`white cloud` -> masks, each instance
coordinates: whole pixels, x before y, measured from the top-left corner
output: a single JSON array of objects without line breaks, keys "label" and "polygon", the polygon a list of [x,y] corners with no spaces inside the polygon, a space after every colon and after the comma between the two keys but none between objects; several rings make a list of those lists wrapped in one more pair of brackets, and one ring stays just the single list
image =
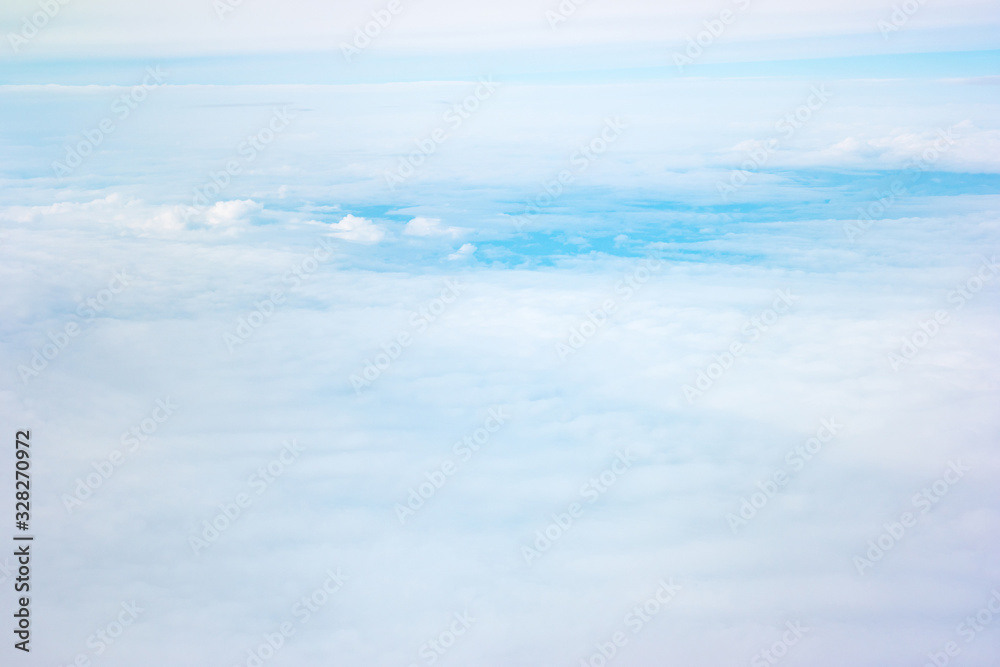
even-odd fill
[{"label": "white cloud", "polygon": [[473,255],[477,249],[476,246],[470,243],[465,243],[455,252],[448,255],[448,260],[458,260],[467,258]]},{"label": "white cloud", "polygon": [[262,204],[249,199],[241,200],[219,201],[212,205],[205,213],[205,223],[212,227],[231,227],[247,223],[250,215],[260,212],[263,208]]},{"label": "white cloud", "polygon": [[[185,653],[199,651],[218,664],[234,664],[287,617],[293,603],[323,582],[325,569],[343,566],[349,584],[280,650],[289,664],[312,664],[309,657],[338,651],[346,663],[389,667],[414,661],[418,648],[467,606],[479,621],[449,657],[456,665],[576,664],[578,647],[605,641],[630,608],[648,598],[660,577],[675,577],[683,591],[621,656],[638,667],[661,664],[663,654],[690,656],[696,665],[739,664],[773,642],[790,608],[816,629],[798,655],[815,666],[889,664],[914,626],[906,611],[920,610],[924,634],[949,638],[957,618],[981,608],[993,583],[977,578],[996,558],[987,546],[997,527],[995,412],[997,362],[990,351],[997,320],[993,282],[899,374],[888,368],[883,353],[946,302],[940,290],[974,271],[976,264],[930,275],[924,267],[832,275],[761,267],[686,262],[666,265],[626,301],[614,285],[635,270],[632,261],[604,257],[577,268],[533,271],[478,269],[459,278],[460,296],[406,347],[362,398],[350,396],[348,377],[409,326],[409,314],[443,293],[442,276],[337,270],[284,293],[286,297],[232,358],[221,339],[305,255],[263,246],[254,251],[191,234],[170,243],[49,233],[28,225],[10,230],[0,249],[0,271],[40,278],[15,282],[0,298],[20,325],[0,351],[9,389],[0,393],[0,416],[10,423],[28,421],[51,446],[47,476],[55,492],[37,499],[48,515],[52,581],[65,595],[40,607],[68,642],[39,646],[39,655],[54,665],[86,651],[86,637],[112,620],[119,599],[135,600],[149,612],[107,655],[108,667],[136,664],[203,664]],[[99,293],[114,268],[141,256],[134,281],[25,389],[11,371],[48,337],[50,307],[75,308],[74,286],[85,276],[82,298]],[[980,465],[863,579],[853,573],[851,557],[945,468],[948,457]],[[642,458],[530,568],[517,550],[579,495],[580,485],[606,468],[624,445]],[[724,518],[766,478],[831,415],[846,428],[736,536]],[[679,390],[735,339],[748,341],[740,326],[772,301],[775,287],[788,284],[800,299],[794,311],[763,333],[693,407]],[[118,447],[118,438],[168,393],[181,408],[71,515],[58,499]],[[275,457],[287,437],[306,449],[198,558],[186,541],[243,491],[249,474]],[[404,527],[391,510],[447,458],[461,466]],[[503,405],[511,420],[467,463],[452,454],[454,439],[477,428],[492,405]],[[554,348],[604,300],[617,299],[618,309],[564,365]],[[88,581],[110,594],[96,599],[72,577],[74,562],[89,563]],[[109,525],[134,526],[143,539],[111,531],[101,540],[84,540]],[[294,565],[280,581],[265,576],[282,562]],[[422,586],[425,593],[400,599],[395,591]],[[170,641],[181,630],[190,633],[186,646]],[[251,594],[244,584],[249,576],[263,583]],[[338,633],[315,632],[336,622]]]},{"label": "white cloud", "polygon": [[[496,114],[487,109],[428,164],[427,180],[389,196],[375,167],[428,128],[439,100],[461,100],[468,85],[170,87],[102,144],[103,153],[64,181],[14,177],[60,155],[91,94],[98,114],[119,91],[10,91],[0,142],[16,152],[4,181],[10,208],[0,207],[0,312],[6,340],[0,347],[0,419],[34,428],[49,451],[39,509],[46,516],[50,585],[63,593],[37,610],[65,642],[39,644],[37,659],[66,665],[123,600],[135,598],[150,610],[104,657],[104,666],[240,663],[330,568],[342,565],[352,578],[305,630],[288,640],[278,660],[306,665],[336,653],[346,665],[403,666],[467,604],[480,620],[445,660],[469,665],[574,664],[619,626],[623,613],[649,596],[659,576],[676,576],[685,590],[619,659],[643,667],[674,654],[695,665],[742,664],[776,639],[790,609],[816,628],[789,659],[817,667],[894,665],[912,633],[946,640],[957,618],[981,608],[1000,524],[996,441],[998,279],[991,282],[896,373],[885,356],[949,303],[946,293],[978,267],[978,252],[996,246],[998,198],[969,187],[901,200],[853,247],[844,240],[835,207],[819,204],[792,220],[682,210],[606,216],[597,230],[584,214],[629,201],[634,188],[696,206],[755,144],[726,155],[719,148],[775,136],[774,121],[803,102],[799,81],[693,79],[552,87],[510,84]],[[980,88],[920,80],[909,95],[898,83],[840,83],[835,99],[774,154],[743,192],[779,203],[766,171],[781,165],[892,167],[932,146],[937,127],[972,118],[939,166],[996,170],[996,106]],[[534,223],[557,233],[513,239],[502,213],[540,193],[596,128],[595,99],[629,112],[634,127]],[[316,110],[232,181],[224,203],[187,209],[193,175],[211,172],[264,110],[256,102],[285,101]],[[850,560],[953,457],[975,462],[978,468],[862,580]],[[643,458],[528,571],[518,551],[625,445]],[[510,406],[512,420],[402,527],[392,512],[496,405]],[[830,415],[847,427],[735,537],[724,520]],[[307,449],[202,555],[193,557],[185,540],[231,502],[287,436]],[[182,407],[70,516],[57,494],[76,488],[165,394]],[[447,204],[481,248],[436,219],[415,217],[402,234],[438,243],[359,245],[393,238],[389,230],[343,211],[386,207],[412,215]],[[745,350],[693,405],[680,390],[735,342]],[[800,297],[795,309],[751,340],[744,325],[770,304],[779,285]],[[610,239],[637,252],[653,238],[670,262],[646,278],[630,260],[606,255]],[[27,386],[14,369],[57,343],[68,321],[82,329]],[[78,305],[99,297],[121,267],[136,278],[90,321]],[[301,170],[281,206],[273,198],[280,164]],[[225,21],[232,27],[271,7],[246,2]],[[383,374],[358,397],[349,378],[362,369]],[[178,161],[173,141],[185,127],[202,133]],[[870,195],[870,182],[847,174],[840,195]],[[322,252],[325,233],[343,240],[336,262]],[[606,9],[586,4],[573,19],[581,26]],[[450,303],[441,263],[456,276],[458,297]],[[564,363],[555,346],[589,337]],[[500,268],[529,251],[539,267]],[[276,225],[248,226],[263,208]],[[232,354],[224,336],[249,334]],[[738,110],[726,103],[745,84]],[[23,123],[44,102],[46,117]],[[328,157],[353,155],[340,170]],[[113,182],[122,195],[92,189]],[[585,253],[563,239],[593,243]]]},{"label": "white cloud", "polygon": [[403,231],[403,235],[422,237],[437,237],[448,236],[452,238],[458,238],[467,232],[467,230],[459,227],[446,227],[442,225],[440,219],[420,217],[415,217],[408,222]]},{"label": "white cloud", "polygon": [[332,231],[330,235],[348,241],[367,244],[375,244],[384,239],[386,235],[385,231],[368,219],[348,214],[339,222],[331,225]]},{"label": "white cloud", "polygon": [[[93,0],[84,6],[66,8],[74,20],[54,20],[43,29],[44,36],[28,45],[27,50],[44,40],[48,51],[62,54],[85,53],[233,53],[325,49],[353,39],[354,30],[372,20],[371,10],[385,7],[385,1],[368,8],[357,4],[299,0],[281,4],[188,0],[144,6],[141,12],[125,0]],[[577,45],[648,41],[684,43],[687,36],[704,28],[702,23],[716,17],[718,13],[697,3],[639,0],[581,5],[556,31],[549,28],[546,11],[559,11],[559,1],[515,0],[500,6],[489,3],[442,0],[411,12],[408,8],[374,39],[385,47],[447,52],[509,47],[512,35],[529,46],[549,46],[554,42]],[[752,12],[738,13],[737,24],[726,31],[726,41],[818,35],[873,34],[878,39],[877,21],[891,16],[893,8],[856,0],[850,2],[827,0],[805,3],[781,0],[753,6]],[[966,31],[951,39],[953,44],[978,25],[996,25],[995,5],[987,0],[955,0],[942,7],[926,4],[906,29],[937,26]],[[39,9],[33,0],[10,0],[0,5],[0,19],[19,29],[23,19]],[[216,15],[219,7],[232,8],[222,17]]]},{"label": "white cloud", "polygon": [[116,191],[106,196],[88,201],[64,201],[42,206],[11,206],[0,209],[0,218],[14,222],[52,225],[79,224],[92,221],[143,235],[173,235],[198,228],[206,228],[229,232],[235,231],[239,226],[248,223],[251,216],[263,209],[262,204],[249,199],[241,200],[220,201],[207,208],[166,204],[151,204],[141,199],[127,197]]},{"label": "white cloud", "polygon": [[[116,200],[61,205],[4,228],[0,267],[7,288],[0,295],[9,330],[0,358],[7,374],[0,415],[8,423],[28,422],[51,447],[47,476],[54,493],[37,497],[50,527],[52,585],[65,592],[57,604],[39,603],[67,643],[38,646],[49,664],[69,663],[91,633],[107,624],[119,601],[93,597],[71,577],[73,561],[89,564],[88,582],[150,610],[108,654],[107,667],[135,664],[202,664],[183,651],[200,651],[217,664],[232,664],[286,616],[292,604],[321,583],[325,569],[342,565],[352,580],[281,652],[288,664],[310,664],[310,656],[340,651],[346,664],[405,665],[466,601],[481,620],[450,661],[480,666],[577,663],[576,648],[604,641],[628,609],[650,596],[660,576],[675,576],[685,589],[622,658],[639,667],[660,664],[663,654],[691,656],[692,665],[737,664],[772,642],[788,608],[802,613],[816,629],[800,655],[809,666],[889,664],[913,625],[905,611],[920,610],[924,634],[948,638],[957,618],[980,609],[980,581],[996,554],[982,548],[996,531],[996,434],[995,281],[987,286],[898,373],[889,368],[884,354],[947,302],[945,292],[977,268],[978,261],[929,270],[929,261],[879,270],[878,263],[845,263],[824,274],[825,257],[807,248],[808,269],[685,261],[668,263],[626,298],[615,284],[635,274],[634,261],[605,257],[541,271],[478,269],[460,272],[458,297],[406,346],[362,397],[351,396],[349,377],[411,328],[410,315],[441,296],[445,278],[432,272],[378,272],[321,265],[295,289],[279,279],[312,255],[317,228],[262,227],[277,243],[215,243],[218,234],[188,230],[168,242],[111,233],[92,222],[167,210]],[[913,495],[939,475],[950,457],[981,465],[863,579],[853,574],[851,559]],[[625,444],[643,458],[528,570],[518,552]],[[733,537],[724,518],[830,415],[847,429],[775,496],[744,531]],[[493,405],[510,406],[511,421],[402,527],[391,509],[452,454],[454,439],[476,428]],[[275,456],[284,438],[296,438],[307,450],[199,557],[192,556],[186,540],[246,488],[246,477]],[[165,394],[181,408],[70,516],[57,495],[73,490]],[[26,387],[14,371],[75,315],[76,303],[99,294],[115,271],[132,263],[135,279]],[[745,353],[691,406],[680,390],[735,340],[747,342]],[[788,284],[801,301],[753,342],[740,330]],[[617,309],[564,364],[554,348],[609,298]],[[956,234],[970,225],[939,219],[934,236],[966,252],[987,232]],[[258,307],[269,314],[233,356],[222,338]],[[919,249],[907,227],[872,229],[865,242]],[[729,239],[731,250],[785,242],[773,230]],[[109,525],[135,526],[138,536],[108,532],[103,540],[84,540]],[[345,215],[339,233],[370,229],[370,222]],[[284,297],[277,306],[257,306],[278,286]],[[288,577],[267,579],[279,562],[292,563]],[[417,586],[430,592],[400,600],[394,592]],[[315,632],[321,624],[342,624],[342,634]],[[181,630],[191,635],[185,647],[169,641]],[[265,587],[248,594],[247,576]],[[867,635],[873,605],[880,620]],[[861,650],[876,658],[850,661]]]}]

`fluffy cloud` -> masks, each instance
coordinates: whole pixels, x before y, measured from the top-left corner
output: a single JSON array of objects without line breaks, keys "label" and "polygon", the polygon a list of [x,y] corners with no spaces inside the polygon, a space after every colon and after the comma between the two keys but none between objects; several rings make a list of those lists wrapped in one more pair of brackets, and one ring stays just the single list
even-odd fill
[{"label": "fluffy cloud", "polygon": [[467,258],[472,256],[476,250],[476,246],[470,243],[465,243],[455,252],[448,255],[448,260],[458,260]]},{"label": "fluffy cloud", "polygon": [[[956,620],[976,611],[988,600],[1000,506],[994,482],[1000,466],[996,450],[995,278],[896,372],[885,357],[947,303],[946,292],[977,271],[979,260],[904,267],[841,255],[835,268],[790,269],[744,261],[669,261],[642,274],[642,260],[594,255],[542,271],[477,268],[453,275],[335,268],[322,261],[293,288],[280,279],[314,255],[314,228],[299,236],[265,227],[275,244],[225,243],[193,233],[168,242],[37,228],[39,220],[11,225],[0,249],[4,312],[16,315],[0,354],[7,390],[0,394],[0,418],[29,426],[45,450],[48,492],[36,498],[50,548],[39,557],[61,597],[36,602],[66,643],[39,645],[37,655],[56,665],[88,651],[86,637],[115,619],[120,601],[135,600],[146,612],[102,658],[108,665],[245,664],[247,652],[292,615],[293,606],[340,566],[350,579],[280,650],[293,665],[336,653],[346,663],[385,667],[419,661],[419,648],[467,610],[477,621],[447,657],[460,665],[576,664],[620,628],[627,612],[653,595],[662,576],[683,588],[641,634],[631,635],[620,656],[639,667],[658,665],[667,653],[699,665],[744,663],[778,639],[787,620],[812,628],[795,653],[816,666],[892,664],[912,636],[915,609],[930,650],[952,637]],[[851,563],[952,459],[977,466],[863,577]],[[792,471],[786,457],[831,417],[844,427],[734,535],[725,518],[779,471]],[[61,499],[120,448],[121,433],[142,422],[166,395],[178,409],[70,514]],[[70,320],[86,326],[26,385],[14,371]],[[528,567],[520,551],[575,501],[585,512]],[[116,268],[133,263],[132,280],[91,323],[73,314],[77,304],[102,293]],[[458,469],[402,526],[393,509],[448,462]],[[253,499],[198,556],[188,544],[242,492]],[[510,419],[467,461],[453,449],[467,435],[474,436],[497,405]],[[593,504],[579,490],[609,468],[623,448],[637,459]],[[258,494],[260,474],[291,438],[304,448],[300,456]],[[792,309],[773,322],[765,314],[780,287],[796,297]],[[716,379],[691,404],[681,389],[703,371]],[[372,384],[356,395],[349,380],[371,362],[381,367]],[[248,338],[232,353],[223,341],[249,320]],[[736,362],[716,361],[736,340],[745,346]],[[771,229],[755,238],[762,246],[778,237]],[[911,251],[920,239],[893,236]],[[87,563],[87,586],[79,583],[80,562]],[[923,221],[943,233],[950,221]],[[561,359],[559,343],[575,350]]]},{"label": "fluffy cloud", "polygon": [[205,211],[204,217],[206,224],[212,227],[230,227],[248,223],[250,216],[261,211],[263,207],[260,203],[249,200],[218,201]]},{"label": "fluffy cloud", "polygon": [[365,244],[376,244],[385,238],[386,232],[381,228],[368,219],[349,214],[338,222],[330,225],[332,231],[330,236],[353,242]]},{"label": "fluffy cloud", "polygon": [[416,217],[407,222],[403,231],[403,235],[422,237],[446,237],[457,238],[465,234],[468,230],[462,228],[442,225],[439,219],[420,217]]}]

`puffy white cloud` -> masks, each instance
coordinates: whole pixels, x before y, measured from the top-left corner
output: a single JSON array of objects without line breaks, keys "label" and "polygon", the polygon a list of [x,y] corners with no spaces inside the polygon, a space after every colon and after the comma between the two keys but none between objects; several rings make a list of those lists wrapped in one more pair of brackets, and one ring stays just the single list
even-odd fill
[{"label": "puffy white cloud", "polygon": [[244,200],[220,201],[215,203],[205,211],[204,216],[205,223],[212,227],[230,227],[248,223],[251,215],[260,212],[263,207],[260,203],[248,199]]},{"label": "puffy white cloud", "polygon": [[82,202],[65,201],[43,206],[10,206],[0,208],[0,218],[18,222],[34,222],[57,227],[71,222],[92,223],[97,226],[117,228],[128,233],[159,236],[173,236],[187,232],[219,232],[229,235],[248,225],[254,217],[263,211],[263,204],[252,199],[219,201],[207,207],[169,204],[154,204],[115,192],[104,197]]},{"label": "puffy white cloud", "polygon": [[329,235],[334,237],[353,242],[365,244],[374,244],[383,240],[386,235],[385,230],[375,224],[369,219],[348,214],[338,222],[330,225],[332,231]]},{"label": "puffy white cloud", "polygon": [[421,237],[446,237],[457,238],[465,234],[468,230],[462,228],[450,226],[443,226],[440,219],[420,217],[416,217],[407,222],[402,233],[405,235]]},{"label": "puffy white cloud", "polygon": [[476,250],[476,246],[470,243],[465,243],[455,252],[448,255],[448,260],[456,260],[465,259],[472,256]]}]

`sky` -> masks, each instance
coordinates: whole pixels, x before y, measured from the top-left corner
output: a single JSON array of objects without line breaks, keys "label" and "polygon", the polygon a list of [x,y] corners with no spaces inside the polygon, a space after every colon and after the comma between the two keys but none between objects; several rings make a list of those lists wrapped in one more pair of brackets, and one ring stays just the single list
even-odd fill
[{"label": "sky", "polygon": [[[181,0],[159,6],[107,0],[6,1],[0,11],[0,419],[8,436],[31,430],[31,652],[16,650],[9,627],[2,665],[424,666],[538,667],[994,665],[1000,653],[1000,495],[997,491],[1000,155],[1000,6],[995,2],[554,2],[464,3],[429,0],[353,3]],[[14,555],[0,556],[0,610],[11,626],[16,607]],[[0,495],[15,513],[13,475],[3,474]]]}]

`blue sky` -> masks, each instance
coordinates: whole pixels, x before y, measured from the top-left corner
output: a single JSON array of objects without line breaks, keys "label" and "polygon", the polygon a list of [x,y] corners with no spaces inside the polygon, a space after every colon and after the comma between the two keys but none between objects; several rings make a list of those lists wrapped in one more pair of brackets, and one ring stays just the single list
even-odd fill
[{"label": "blue sky", "polygon": [[[883,36],[893,3],[585,3],[553,29],[546,17],[559,3],[408,3],[352,62],[338,48],[387,4],[243,3],[219,17],[208,0],[145,6],[111,0],[67,3],[15,53],[9,39],[40,6],[18,0],[0,9],[5,51],[0,58],[0,416],[8,431],[30,427],[35,441],[36,627],[32,653],[10,664],[67,665],[82,655],[97,665],[250,665],[285,622],[291,630],[264,665],[426,665],[591,665],[619,630],[626,638],[609,665],[759,665],[797,622],[809,629],[779,661],[791,667],[921,665],[954,640],[963,665],[990,665],[1000,651],[999,618],[970,635],[964,623],[1000,591],[997,383],[1000,51],[996,2],[927,3]],[[672,57],[725,9],[739,16],[681,71]],[[627,614],[655,597],[663,579],[681,589],[636,631]],[[132,600],[144,611],[100,652],[96,639]],[[476,619],[460,635],[455,614]],[[163,421],[158,401],[177,405]]]}]

